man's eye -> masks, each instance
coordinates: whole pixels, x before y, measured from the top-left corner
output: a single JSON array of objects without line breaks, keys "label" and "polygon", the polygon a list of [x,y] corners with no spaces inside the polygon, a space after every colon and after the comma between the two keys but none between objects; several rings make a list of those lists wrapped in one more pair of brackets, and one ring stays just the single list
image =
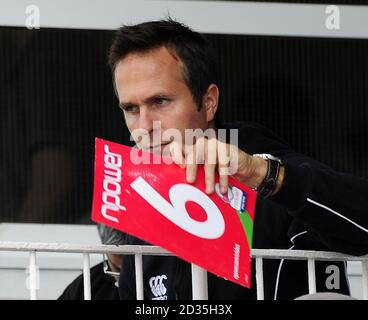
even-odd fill
[{"label": "man's eye", "polygon": [[165,98],[155,98],[154,101],[155,104],[158,105],[166,105],[169,101],[169,99]]},{"label": "man's eye", "polygon": [[136,113],[138,111],[138,107],[134,106],[126,106],[122,108],[124,112],[129,113]]}]

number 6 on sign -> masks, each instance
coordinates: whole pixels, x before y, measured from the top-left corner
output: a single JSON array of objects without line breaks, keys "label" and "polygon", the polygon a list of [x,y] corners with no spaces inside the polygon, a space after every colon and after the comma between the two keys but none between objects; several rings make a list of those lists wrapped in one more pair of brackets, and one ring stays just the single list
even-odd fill
[{"label": "number 6 on sign", "polygon": [[[251,260],[250,249],[255,207],[257,196],[256,192],[229,176],[229,182],[232,186],[227,197],[223,197],[217,192],[210,195],[205,194],[205,172],[203,166],[199,166],[195,185],[187,184],[185,172],[178,169],[175,164],[142,164],[138,166],[131,161],[132,148],[101,139],[96,139],[94,190],[92,217],[93,221],[105,224],[133,236],[128,241],[135,244],[140,238],[144,243],[160,246],[187,262],[193,263],[221,277],[250,288],[251,270]],[[161,157],[154,154],[149,154],[150,157]]]},{"label": "number 6 on sign", "polygon": [[[169,196],[171,203],[165,199],[145,180],[141,177],[139,177],[131,183],[131,187],[154,208],[169,220],[184,230],[198,237],[209,239],[216,239],[221,237],[225,230],[225,223],[222,215],[220,211],[213,201],[203,192],[193,186],[185,184],[176,184],[171,187],[169,191]],[[185,203],[189,201],[195,202],[205,210],[207,216],[206,220],[202,222],[192,219],[189,215],[185,207]]]}]

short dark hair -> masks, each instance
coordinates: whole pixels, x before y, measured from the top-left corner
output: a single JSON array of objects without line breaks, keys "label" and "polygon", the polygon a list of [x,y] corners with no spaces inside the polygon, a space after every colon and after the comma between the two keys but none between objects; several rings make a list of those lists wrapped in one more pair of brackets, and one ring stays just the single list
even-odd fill
[{"label": "short dark hair", "polygon": [[122,245],[126,244],[127,234],[116,229],[101,224],[97,224],[98,233],[99,233],[101,240],[102,244],[111,245]]},{"label": "short dark hair", "polygon": [[119,28],[114,39],[109,52],[109,64],[114,75],[118,62],[131,53],[145,53],[164,46],[174,55],[178,57],[183,63],[183,77],[185,82],[190,90],[194,100],[200,110],[202,103],[202,99],[208,87],[212,83],[216,83],[215,60],[213,51],[208,41],[205,37],[189,28],[189,27],[170,18],[167,19],[147,22],[135,25],[125,25]]}]

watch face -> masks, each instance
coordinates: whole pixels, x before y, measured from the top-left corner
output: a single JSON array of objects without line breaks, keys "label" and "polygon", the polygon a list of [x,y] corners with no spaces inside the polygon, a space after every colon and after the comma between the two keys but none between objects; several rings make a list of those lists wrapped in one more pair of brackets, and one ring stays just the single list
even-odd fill
[{"label": "watch face", "polygon": [[215,185],[215,189],[216,193],[224,202],[228,203],[232,200],[234,196],[232,191],[230,186],[229,188],[228,186],[228,190],[227,194],[223,194],[220,192],[220,188],[219,183],[216,183]]},{"label": "watch face", "polygon": [[261,158],[265,160],[271,159],[272,160],[278,161],[280,164],[284,164],[283,163],[281,159],[270,154],[265,153],[263,154],[255,154],[252,156],[256,156]]}]

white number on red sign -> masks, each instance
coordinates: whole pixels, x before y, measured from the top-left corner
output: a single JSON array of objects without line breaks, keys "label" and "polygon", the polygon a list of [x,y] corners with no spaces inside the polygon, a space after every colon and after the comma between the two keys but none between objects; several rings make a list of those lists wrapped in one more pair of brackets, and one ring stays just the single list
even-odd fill
[{"label": "white number on red sign", "polygon": [[[182,229],[196,236],[207,239],[216,239],[222,236],[225,230],[225,223],[222,215],[220,211],[213,201],[203,192],[193,186],[185,184],[176,184],[171,187],[169,191],[169,196],[171,203],[165,199],[145,180],[141,177],[139,177],[131,183],[131,187],[153,207],[165,217]],[[207,217],[206,221],[198,221],[191,218],[186,209],[185,204],[189,201],[195,202],[205,210]]]}]

